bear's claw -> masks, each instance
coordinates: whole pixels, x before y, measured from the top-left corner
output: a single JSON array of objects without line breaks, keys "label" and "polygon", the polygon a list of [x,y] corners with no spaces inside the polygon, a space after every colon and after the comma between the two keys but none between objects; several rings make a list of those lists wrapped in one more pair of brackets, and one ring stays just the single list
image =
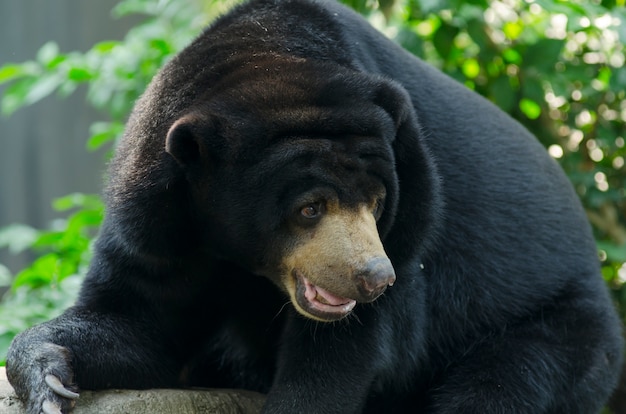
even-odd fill
[{"label": "bear's claw", "polygon": [[[44,377],[45,382],[54,392],[63,397],[70,399],[76,399],[80,396],[78,393],[68,390],[62,383],[60,379],[56,375],[49,374]],[[44,412],[48,413],[46,412],[44,408]]]},{"label": "bear's claw", "polygon": [[[42,414],[62,414],[62,412],[59,406],[47,400],[43,402],[42,407]],[[48,382],[47,379],[46,377],[46,382]]]}]

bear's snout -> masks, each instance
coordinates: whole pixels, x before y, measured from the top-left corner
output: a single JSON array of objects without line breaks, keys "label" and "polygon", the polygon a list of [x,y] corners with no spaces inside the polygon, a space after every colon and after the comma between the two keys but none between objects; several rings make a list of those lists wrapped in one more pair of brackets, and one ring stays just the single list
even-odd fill
[{"label": "bear's snout", "polygon": [[360,302],[369,302],[373,301],[378,297],[386,290],[387,286],[392,286],[396,279],[395,271],[390,261],[387,257],[376,257],[367,262],[364,269],[355,275],[355,279],[359,292],[361,295]]},{"label": "bear's snout", "polygon": [[343,208],[337,204],[326,209],[326,213],[317,225],[297,234],[298,242],[290,253],[285,256],[281,265],[281,286],[289,295],[295,307],[302,315],[321,321],[333,321],[343,318],[352,311],[357,302],[364,303],[374,302],[389,286],[394,284],[396,277],[391,261],[387,256],[378,232],[376,219],[372,213],[371,204],[364,203],[356,208]]}]

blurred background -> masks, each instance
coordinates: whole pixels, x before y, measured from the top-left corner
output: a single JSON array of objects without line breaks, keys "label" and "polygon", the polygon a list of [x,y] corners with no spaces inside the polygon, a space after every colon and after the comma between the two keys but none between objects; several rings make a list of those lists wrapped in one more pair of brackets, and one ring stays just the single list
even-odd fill
[{"label": "blurred background", "polygon": [[[236,0],[3,0],[0,4],[0,324],[0,363],[4,360],[8,345],[15,334],[31,325],[54,317],[73,302],[90,257],[90,248],[104,213],[100,197],[106,164],[132,105],[158,68]],[[343,0],[389,37],[468,87],[487,97],[532,131],[567,172],[585,207],[594,230],[604,277],[623,320],[626,314],[626,76],[625,58],[626,28],[625,0]],[[626,413],[626,386],[621,385],[606,413]]]},{"label": "blurred background", "polygon": [[[14,109],[3,109],[0,120],[0,228],[16,223],[27,223],[38,228],[44,228],[57,216],[51,208],[50,201],[73,192],[99,192],[104,158],[102,154],[85,151],[85,141],[91,124],[101,117],[93,107],[85,103],[85,87],[62,101],[43,90],[23,103],[33,101],[31,105],[13,113]],[[75,0],[8,0],[0,3],[0,50],[0,68],[12,62],[23,62],[35,58],[44,44],[54,42],[60,50],[85,52],[102,39],[121,39],[134,23],[128,20],[111,18],[111,10],[119,0],[103,0],[96,2],[83,2]],[[27,264],[26,257],[11,255],[6,249],[0,251],[0,262],[15,272]],[[6,90],[7,86],[0,86],[0,91]],[[3,108],[12,104],[4,102]]]}]

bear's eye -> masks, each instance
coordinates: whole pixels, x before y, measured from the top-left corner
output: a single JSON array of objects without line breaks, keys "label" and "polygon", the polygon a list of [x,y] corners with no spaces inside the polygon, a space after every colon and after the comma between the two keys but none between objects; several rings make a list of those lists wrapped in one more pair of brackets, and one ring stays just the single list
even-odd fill
[{"label": "bear's eye", "polygon": [[319,217],[323,212],[323,207],[322,203],[312,203],[314,204],[309,204],[301,208],[300,213],[304,218],[309,219],[315,219]]}]

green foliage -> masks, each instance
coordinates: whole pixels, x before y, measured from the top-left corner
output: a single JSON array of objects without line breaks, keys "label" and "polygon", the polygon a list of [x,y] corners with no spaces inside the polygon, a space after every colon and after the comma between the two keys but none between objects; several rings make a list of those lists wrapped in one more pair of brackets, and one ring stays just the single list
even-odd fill
[{"label": "green foliage", "polygon": [[[113,143],[123,134],[124,122],[134,103],[154,74],[168,59],[196,36],[209,20],[224,9],[226,2],[187,0],[123,0],[113,10],[114,18],[138,13],[144,17],[144,21],[132,29],[122,41],[102,41],[85,53],[62,53],[57,44],[50,42],[41,47],[34,60],[22,63],[11,63],[0,68],[0,84],[7,84],[0,105],[0,110],[5,117],[24,106],[30,105],[55,92],[62,98],[71,94],[82,84],[87,85],[87,102],[103,112],[105,120],[92,124],[86,146],[90,151]],[[0,265],[0,287],[10,287],[0,303],[0,363],[4,360],[9,343],[14,336],[28,327],[56,316],[73,302],[90,259],[90,246],[102,219],[104,206],[98,196],[73,194],[54,201],[53,208],[60,213],[73,211],[67,218],[56,220],[50,230],[42,231],[22,225],[13,225],[0,230],[0,248],[7,248],[16,253],[30,249],[36,257],[30,265],[12,277],[6,267]]]},{"label": "green foliage", "polygon": [[99,197],[80,194],[73,194],[54,201],[53,206],[58,211],[74,210],[67,219],[58,220],[49,231],[40,231],[24,225],[14,225],[0,229],[0,247],[6,247],[16,253],[29,249],[39,254],[32,264],[12,278],[5,266],[0,266],[0,286],[11,287],[0,304],[0,348],[3,360],[11,339],[19,332],[31,326],[56,316],[65,308],[70,305],[75,297],[90,258],[90,246],[96,230],[102,221],[103,205]]},{"label": "green foliage", "polygon": [[[408,49],[494,102],[517,119],[537,136],[564,168],[583,201],[593,226],[603,265],[603,275],[626,316],[626,130],[626,71],[623,45],[626,41],[626,11],[623,0],[513,0],[503,1],[469,0],[342,0],[368,17],[375,26]],[[123,41],[100,42],[86,53],[62,53],[54,42],[44,45],[32,61],[0,67],[0,84],[7,84],[0,107],[3,114],[8,115],[53,93],[66,97],[82,83],[88,86],[87,101],[104,113],[106,119],[92,125],[86,148],[93,149],[112,144],[122,134],[124,121],[134,102],[159,67],[198,33],[208,20],[229,7],[235,1],[203,0],[122,0],[113,12],[114,17],[140,13],[146,20],[129,32]],[[54,223],[52,230],[42,232],[25,226],[14,225],[0,231],[0,245],[15,251],[33,249],[38,255],[31,265],[13,278],[0,264],[0,286],[12,286],[0,304],[0,360],[13,335],[31,325],[54,316],[73,300],[90,257],[89,247],[102,216],[102,206],[96,196],[73,195],[57,201],[55,207],[61,210],[74,209],[69,218]]]},{"label": "green foliage", "polygon": [[124,122],[134,103],[158,69],[175,53],[188,43],[206,24],[209,18],[215,15],[215,1],[206,3],[208,13],[203,13],[203,6],[199,0],[123,0],[111,11],[115,18],[139,13],[146,17],[145,21],[132,29],[122,41],[102,41],[85,53],[72,52],[63,54],[56,43],[48,42],[40,48],[34,60],[17,64],[8,64],[0,69],[0,84],[8,83],[0,105],[0,112],[7,117],[21,107],[30,105],[55,92],[62,97],[69,95],[82,83],[88,86],[87,101],[94,107],[103,111],[110,117],[110,121],[94,124],[91,131],[92,135],[88,142],[88,149],[95,149],[112,142],[122,134]]},{"label": "green foliage", "polygon": [[626,41],[626,11],[624,0],[526,0],[493,1],[481,0],[396,0],[390,8],[389,2],[343,0],[371,17],[380,29],[407,49],[431,62],[460,82],[491,100],[513,116],[535,134],[564,168],[583,202],[594,230],[603,266],[603,275],[614,293],[622,313],[626,317],[626,145],[626,73],[624,45]]}]

